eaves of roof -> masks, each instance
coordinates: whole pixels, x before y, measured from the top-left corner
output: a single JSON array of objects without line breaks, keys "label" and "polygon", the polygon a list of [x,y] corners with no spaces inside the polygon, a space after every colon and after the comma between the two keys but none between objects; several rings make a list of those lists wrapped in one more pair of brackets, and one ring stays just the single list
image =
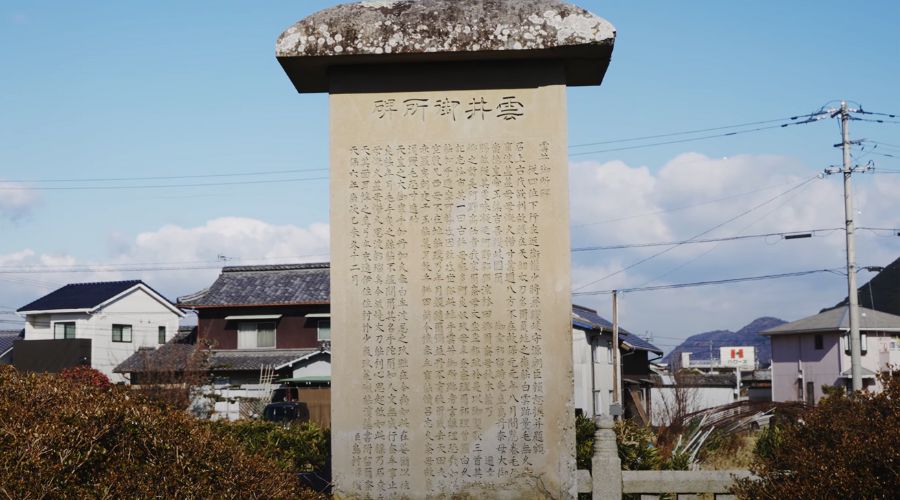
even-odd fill
[{"label": "eaves of roof", "polygon": [[277,303],[244,304],[227,304],[205,305],[183,305],[182,307],[186,309],[210,309],[233,308],[264,307],[284,307],[291,306],[314,305],[329,305],[331,301],[305,301],[301,302]]}]

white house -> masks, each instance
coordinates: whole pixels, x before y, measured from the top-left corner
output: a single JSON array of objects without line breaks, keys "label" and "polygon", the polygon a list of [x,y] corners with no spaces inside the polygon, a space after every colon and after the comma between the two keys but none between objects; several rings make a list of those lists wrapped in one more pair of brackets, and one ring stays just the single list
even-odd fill
[{"label": "white house", "polygon": [[[112,369],[141,348],[154,348],[165,343],[178,333],[179,319],[185,315],[178,307],[140,280],[127,281],[69,284],[19,309],[18,313],[26,318],[24,342],[76,339],[90,339],[90,365],[105,374],[114,382],[125,382],[126,378]],[[53,352],[22,348],[23,355],[53,357]],[[48,343],[45,349],[65,349],[64,344]],[[19,365],[16,349],[13,354],[14,363]]]},{"label": "white house", "polygon": [[[572,305],[574,400],[575,408],[588,417],[610,414],[614,383],[614,366],[612,340],[612,324],[597,314],[595,310],[577,305]],[[648,422],[650,409],[649,393],[651,372],[650,367],[651,357],[663,354],[659,348],[620,327],[619,332],[619,348],[621,355],[618,380],[621,398],[619,405],[625,417]]]}]

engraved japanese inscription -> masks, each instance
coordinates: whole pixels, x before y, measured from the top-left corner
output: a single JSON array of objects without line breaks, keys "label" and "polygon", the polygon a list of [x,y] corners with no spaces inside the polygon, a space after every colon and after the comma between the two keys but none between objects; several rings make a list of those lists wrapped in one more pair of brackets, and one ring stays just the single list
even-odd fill
[{"label": "engraved japanese inscription", "polygon": [[516,496],[565,497],[572,491],[568,470],[573,469],[571,423],[571,366],[566,177],[564,93],[559,85],[519,90],[505,90],[332,95],[332,129],[333,311],[335,330],[334,393],[335,470],[338,496],[374,498],[417,498],[479,494],[497,487]]}]

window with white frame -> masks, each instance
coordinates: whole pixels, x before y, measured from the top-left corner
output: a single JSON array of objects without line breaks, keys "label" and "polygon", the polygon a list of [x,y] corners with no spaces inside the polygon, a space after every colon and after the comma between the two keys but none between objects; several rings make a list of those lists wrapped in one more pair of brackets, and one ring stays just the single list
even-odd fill
[{"label": "window with white frame", "polygon": [[318,340],[321,341],[330,341],[331,339],[330,320],[319,320],[317,324]]},{"label": "window with white frame", "polygon": [[114,324],[112,327],[112,341],[117,342],[132,343],[132,325]]},{"label": "window with white frame", "polygon": [[158,344],[165,344],[166,342],[166,327],[164,326],[159,326],[158,329]]},{"label": "window with white frame", "polygon": [[[840,342],[845,354],[849,355],[851,354],[850,337],[850,333],[848,332],[841,336]],[[861,354],[864,355],[868,352],[868,337],[866,333],[860,332],[860,340]]]},{"label": "window with white frame", "polygon": [[54,339],[75,339],[76,326],[75,322],[58,322],[54,324]]},{"label": "window with white frame", "polygon": [[265,321],[263,322],[242,322],[238,323],[238,349],[254,349],[275,348],[276,344],[275,340],[276,336],[276,326],[274,321]]}]

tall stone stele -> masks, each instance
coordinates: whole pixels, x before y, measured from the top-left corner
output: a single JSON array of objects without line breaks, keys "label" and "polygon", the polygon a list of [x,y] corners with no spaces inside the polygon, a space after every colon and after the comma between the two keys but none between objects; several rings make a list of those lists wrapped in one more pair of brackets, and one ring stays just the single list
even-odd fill
[{"label": "tall stone stele", "polygon": [[600,84],[610,60],[615,33],[610,23],[580,8],[554,0],[423,0],[419,1],[373,1],[342,5],[316,13],[286,30],[277,41],[277,57],[298,91],[330,93],[332,305],[332,464],[337,498],[575,498],[574,436],[565,86]]}]

